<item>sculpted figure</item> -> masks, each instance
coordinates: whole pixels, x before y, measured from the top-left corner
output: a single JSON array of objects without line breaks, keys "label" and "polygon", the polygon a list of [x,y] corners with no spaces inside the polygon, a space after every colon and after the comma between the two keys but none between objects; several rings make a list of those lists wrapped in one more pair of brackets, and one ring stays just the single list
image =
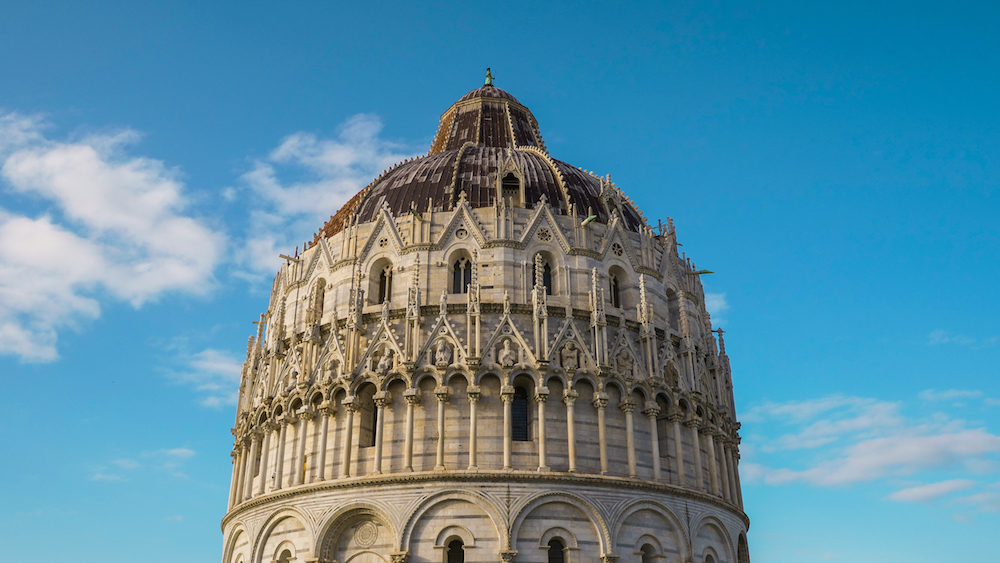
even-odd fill
[{"label": "sculpted figure", "polygon": [[617,365],[619,373],[623,375],[632,375],[633,361],[631,357],[626,350],[622,350],[621,354],[617,357]]},{"label": "sculpted figure", "polygon": [[573,341],[568,341],[560,353],[561,364],[563,368],[568,370],[577,369],[579,366],[578,355],[579,351]]},{"label": "sculpted figure", "polygon": [[380,373],[385,373],[391,368],[392,364],[393,350],[387,349],[382,355],[378,363],[377,370]]},{"label": "sculpted figure", "polygon": [[448,365],[451,358],[451,352],[450,348],[446,343],[444,339],[440,339],[437,344],[435,355],[435,360],[438,365]]},{"label": "sculpted figure", "polygon": [[498,354],[498,362],[504,367],[511,367],[516,363],[517,357],[517,352],[511,349],[510,340],[504,340],[503,347]]}]

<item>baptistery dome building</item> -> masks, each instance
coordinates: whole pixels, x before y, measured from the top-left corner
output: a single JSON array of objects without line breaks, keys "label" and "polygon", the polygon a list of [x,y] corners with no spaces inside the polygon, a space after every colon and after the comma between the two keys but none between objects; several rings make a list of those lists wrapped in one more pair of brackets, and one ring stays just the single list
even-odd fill
[{"label": "baptistery dome building", "polygon": [[611,180],[551,157],[531,110],[496,85],[487,83],[461,97],[444,112],[429,152],[386,170],[330,217],[300,254],[289,257],[275,278],[269,304],[249,342],[240,386],[228,511],[223,520],[223,563],[319,562],[332,563],[747,563],[749,557],[739,475],[739,440],[730,368],[721,329],[713,332],[697,267],[680,252],[672,221],[652,223]]}]

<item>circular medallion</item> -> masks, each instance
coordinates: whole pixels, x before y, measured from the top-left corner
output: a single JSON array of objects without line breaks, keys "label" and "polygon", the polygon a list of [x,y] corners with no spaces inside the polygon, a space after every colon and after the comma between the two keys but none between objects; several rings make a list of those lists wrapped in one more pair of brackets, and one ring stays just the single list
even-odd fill
[{"label": "circular medallion", "polygon": [[552,236],[550,231],[546,228],[542,228],[538,230],[538,238],[540,241],[547,242],[551,240]]},{"label": "circular medallion", "polygon": [[383,237],[384,238],[379,239],[378,244],[380,248],[385,248],[388,244],[388,239]]},{"label": "circular medallion", "polygon": [[613,253],[617,256],[622,256],[623,252],[623,247],[619,244],[618,243],[614,243],[611,249]]},{"label": "circular medallion", "polygon": [[354,540],[359,546],[367,548],[375,544],[378,536],[378,528],[372,521],[366,521],[359,525],[356,530],[354,536]]}]

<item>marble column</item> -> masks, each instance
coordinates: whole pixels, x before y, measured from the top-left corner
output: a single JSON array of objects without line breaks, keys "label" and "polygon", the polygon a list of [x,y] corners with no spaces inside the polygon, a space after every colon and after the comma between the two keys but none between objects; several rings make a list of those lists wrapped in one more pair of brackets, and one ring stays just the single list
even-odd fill
[{"label": "marble column", "polygon": [[545,472],[550,471],[547,465],[546,446],[546,437],[545,432],[546,428],[545,415],[545,407],[549,393],[548,387],[539,387],[536,392],[535,398],[537,405],[538,431],[538,472]]},{"label": "marble column", "polygon": [[626,397],[620,402],[619,407],[625,415],[626,421],[626,435],[627,457],[629,476],[633,478],[637,476],[637,465],[636,461],[634,420],[633,413],[637,403],[630,397]]},{"label": "marble column", "polygon": [[690,429],[691,433],[693,448],[693,455],[695,474],[695,488],[698,490],[704,490],[704,484],[702,463],[701,454],[701,444],[698,427],[701,421],[697,418],[692,418],[684,423]]},{"label": "marble column", "polygon": [[438,418],[437,423],[438,433],[436,462],[435,471],[441,471],[445,470],[444,458],[445,448],[445,405],[448,401],[450,397],[450,389],[446,386],[440,386],[434,389],[438,402]]},{"label": "marble column", "polygon": [[320,406],[321,426],[320,433],[319,458],[317,463],[318,469],[316,481],[324,481],[326,478],[326,462],[328,442],[329,424],[330,418],[336,414],[337,410],[333,403],[327,401]]},{"label": "marble column", "polygon": [[275,465],[276,465],[274,482],[273,486],[273,490],[281,490],[283,482],[284,456],[285,446],[287,439],[287,429],[289,422],[289,417],[286,415],[281,417],[279,421],[280,427],[278,439],[278,445],[276,453]]},{"label": "marble column", "polygon": [[357,409],[356,401],[356,397],[352,396],[347,396],[341,403],[346,410],[345,433],[343,443],[341,478],[347,478],[351,477],[352,448],[354,427],[354,415]]},{"label": "marble column", "polygon": [[668,421],[672,424],[674,443],[674,457],[677,469],[677,484],[682,486],[686,484],[685,469],[684,464],[682,442],[682,437],[680,423],[683,417],[679,412],[673,412],[668,414]]},{"label": "marble column", "polygon": [[645,408],[642,412],[648,419],[650,431],[652,456],[653,460],[653,480],[661,480],[661,465],[657,421],[657,417],[660,411],[658,406],[655,401],[646,401]]},{"label": "marble column", "polygon": [[293,476],[295,485],[302,485],[305,481],[305,460],[309,421],[315,416],[315,412],[304,408],[299,414],[299,441],[297,450]]},{"label": "marble column", "polygon": [[716,438],[716,447],[718,458],[718,463],[720,475],[720,481],[722,496],[724,500],[731,501],[730,490],[730,486],[728,474],[728,463],[726,455],[726,447],[724,435],[720,432]]},{"label": "marble column", "polygon": [[514,396],[514,387],[504,385],[501,390],[501,397],[504,406],[503,417],[503,469],[508,470],[512,469],[512,404]]},{"label": "marble column", "polygon": [[240,459],[241,455],[239,450],[235,449],[231,452],[232,463],[233,467],[230,492],[228,502],[228,507],[231,508],[235,505],[235,495],[238,485],[240,466]]},{"label": "marble column", "polygon": [[709,477],[711,494],[721,497],[721,493],[718,475],[718,466],[716,458],[716,452],[714,439],[715,429],[707,426],[704,433],[707,446],[709,469]]},{"label": "marble column", "polygon": [[477,407],[481,394],[481,388],[478,386],[469,386],[467,392],[470,405],[469,450],[469,464],[468,469],[474,471],[478,469],[477,462],[477,423],[478,419],[477,412]]},{"label": "marble column", "polygon": [[263,444],[261,450],[260,475],[261,475],[257,490],[257,495],[263,495],[266,491],[267,472],[269,463],[270,438],[274,428],[271,423],[266,422],[262,425],[263,437]]},{"label": "marble column", "polygon": [[260,446],[261,434],[258,429],[254,429],[251,433],[250,437],[251,441],[249,456],[246,466],[246,472],[244,480],[244,488],[243,495],[245,500],[249,500],[253,495],[254,472],[256,461]]},{"label": "marble column", "polygon": [[384,429],[385,408],[389,400],[389,392],[381,391],[374,395],[373,399],[376,409],[376,421],[374,451],[374,467],[371,474],[377,475],[382,473]]},{"label": "marble column", "polygon": [[607,450],[606,431],[605,412],[609,399],[607,394],[602,392],[597,392],[593,401],[593,405],[598,410],[598,424],[599,446],[601,473],[603,475],[608,474],[608,465]]},{"label": "marble column", "polygon": [[242,496],[242,487],[245,471],[245,467],[247,455],[247,450],[245,444],[241,443],[238,447],[238,456],[235,482],[233,498],[233,506],[240,505],[243,501]]},{"label": "marble column", "polygon": [[414,411],[415,405],[419,404],[420,397],[418,389],[406,389],[404,392],[404,399],[406,403],[406,420],[404,450],[404,471],[412,472],[413,443],[414,423]]},{"label": "marble column", "polygon": [[564,396],[563,400],[566,406],[567,434],[568,456],[569,472],[576,472],[576,452],[575,429],[575,411],[574,407],[576,399],[579,397],[579,392],[569,389],[564,392]]}]

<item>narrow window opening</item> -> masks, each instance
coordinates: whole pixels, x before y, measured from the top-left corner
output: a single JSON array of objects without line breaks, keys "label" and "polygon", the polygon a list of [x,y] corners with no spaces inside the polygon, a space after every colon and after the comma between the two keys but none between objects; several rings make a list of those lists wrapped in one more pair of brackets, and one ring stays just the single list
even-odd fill
[{"label": "narrow window opening", "polygon": [[[548,563],[565,563],[564,546],[560,539],[554,538],[548,542]],[[644,559],[643,563],[646,563]]]},{"label": "narrow window opening", "polygon": [[391,266],[388,266],[381,271],[379,277],[379,286],[377,303],[380,304],[390,300],[392,289],[392,273]]},{"label": "narrow window opening", "polygon": [[501,195],[503,200],[517,207],[522,207],[521,198],[520,180],[512,173],[508,173],[503,179],[501,185]]},{"label": "narrow window opening", "polygon": [[[553,295],[552,276],[552,269],[548,261],[543,261],[542,276],[542,284],[545,288],[547,295]],[[537,285],[537,272],[532,268],[532,286]]]},{"label": "narrow window opening", "polygon": [[292,561],[292,555],[290,550],[283,550],[281,554],[277,560],[278,563],[287,563]]},{"label": "narrow window opening", "polygon": [[512,430],[512,441],[529,441],[528,414],[528,395],[525,387],[515,387],[514,397],[513,397],[511,417]]},{"label": "narrow window opening", "polygon": [[467,293],[472,280],[472,266],[471,261],[465,258],[461,258],[455,262],[453,270],[453,276],[452,293]]},{"label": "narrow window opening", "polygon": [[464,545],[461,539],[455,539],[448,543],[447,548],[448,552],[447,557],[447,563],[464,563]]},{"label": "narrow window opening", "polygon": [[618,279],[616,275],[610,275],[610,294],[611,298],[612,306],[616,308],[621,308],[621,301],[620,294],[619,283]]},{"label": "narrow window opening", "polygon": [[641,563],[654,563],[655,559],[655,549],[649,544],[644,544],[641,549]]}]

